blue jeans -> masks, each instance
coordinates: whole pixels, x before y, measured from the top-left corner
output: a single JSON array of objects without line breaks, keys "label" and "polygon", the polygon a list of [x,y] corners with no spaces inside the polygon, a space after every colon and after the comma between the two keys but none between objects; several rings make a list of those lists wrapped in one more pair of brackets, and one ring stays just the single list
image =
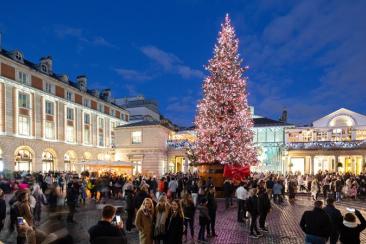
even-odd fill
[{"label": "blue jeans", "polygon": [[323,237],[307,234],[305,236],[305,244],[326,244],[326,239]]},{"label": "blue jeans", "polygon": [[341,192],[336,192],[336,201],[341,201]]}]

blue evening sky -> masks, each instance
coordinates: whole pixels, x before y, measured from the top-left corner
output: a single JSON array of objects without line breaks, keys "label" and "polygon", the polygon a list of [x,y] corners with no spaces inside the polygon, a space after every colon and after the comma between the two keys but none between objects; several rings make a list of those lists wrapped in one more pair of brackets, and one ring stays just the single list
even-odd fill
[{"label": "blue evening sky", "polygon": [[190,125],[194,118],[197,100],[201,97],[202,78],[207,74],[203,67],[211,56],[220,26],[226,13],[230,14],[240,40],[240,54],[250,69],[246,74],[249,78],[250,105],[255,106],[256,114],[278,119],[283,108],[288,109],[290,122],[306,124],[341,107],[347,108],[366,114],[365,96],[366,86],[366,0],[308,0],[300,1],[286,0],[220,1],[214,0],[150,1],[44,1],[6,1],[1,3],[0,30],[3,34],[3,48],[10,50],[19,48],[27,59],[37,63],[41,56],[52,55],[54,62],[54,72],[68,74],[73,81],[78,74],[87,74],[89,88],[111,88],[114,97],[132,96],[142,94],[159,102],[161,113],[179,125]]}]

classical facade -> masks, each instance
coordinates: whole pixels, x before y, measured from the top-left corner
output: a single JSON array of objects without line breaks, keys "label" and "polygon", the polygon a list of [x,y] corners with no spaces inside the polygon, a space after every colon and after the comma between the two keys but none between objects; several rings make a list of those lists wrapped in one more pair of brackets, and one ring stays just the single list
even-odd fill
[{"label": "classical facade", "polygon": [[115,136],[114,129],[117,125],[126,124],[129,119],[129,112],[111,102],[111,91],[107,89],[100,91],[87,89],[87,77],[82,75],[77,77],[76,82],[70,81],[67,75],[58,75],[53,72],[51,57],[42,58],[38,64],[27,61],[19,50],[10,52],[0,48],[0,170],[42,171],[57,170],[81,170],[75,163],[88,160],[103,160],[109,158],[113,152]]},{"label": "classical facade", "polygon": [[365,170],[366,148],[366,116],[343,108],[336,111],[313,122],[311,126],[303,127],[298,127],[286,130],[286,139],[287,153],[285,157],[287,170],[298,171],[305,173],[316,173],[320,170],[360,173]]}]

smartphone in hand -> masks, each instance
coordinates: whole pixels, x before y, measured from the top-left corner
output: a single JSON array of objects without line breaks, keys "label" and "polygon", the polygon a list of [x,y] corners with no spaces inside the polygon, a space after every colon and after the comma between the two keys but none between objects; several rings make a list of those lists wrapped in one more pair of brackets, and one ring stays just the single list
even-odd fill
[{"label": "smartphone in hand", "polygon": [[354,213],[355,212],[355,208],[348,208],[348,207],[345,209],[349,212]]}]

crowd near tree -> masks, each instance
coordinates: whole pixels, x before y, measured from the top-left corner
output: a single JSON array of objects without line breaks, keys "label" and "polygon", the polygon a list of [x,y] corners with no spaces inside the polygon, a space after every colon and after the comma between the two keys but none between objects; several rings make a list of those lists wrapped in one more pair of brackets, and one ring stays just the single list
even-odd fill
[{"label": "crowd near tree", "polygon": [[[211,178],[203,178],[191,173],[166,174],[159,179],[155,177],[119,175],[110,173],[98,175],[85,172],[81,174],[69,173],[52,172],[48,173],[17,173],[11,178],[0,177],[0,230],[8,229],[9,233],[17,232],[17,243],[66,243],[73,243],[73,237],[68,233],[56,231],[46,232],[39,228],[43,224],[50,225],[47,221],[75,223],[74,215],[77,208],[89,204],[104,204],[111,201],[125,201],[125,209],[119,209],[109,205],[104,206],[101,220],[94,226],[89,229],[90,243],[105,243],[112,238],[117,243],[127,243],[126,234],[137,229],[140,243],[181,243],[187,240],[197,240],[204,243],[217,236],[216,218],[217,206],[216,189]],[[240,181],[225,180],[222,188],[226,209],[232,208],[234,196],[237,203],[237,222],[248,222],[249,237],[255,239],[259,238],[271,230],[266,220],[274,204],[282,205],[286,200],[293,205],[299,193],[308,194],[314,202],[314,210],[304,212],[300,222],[300,226],[308,243],[325,243],[329,239],[330,243],[360,243],[360,234],[366,227],[366,222],[359,210],[352,209],[343,216],[333,203],[349,199],[365,198],[366,174],[358,175],[320,172],[315,175],[260,173],[254,173]],[[9,225],[4,227],[8,209]],[[8,203],[4,199],[5,193],[9,194]],[[195,220],[198,221],[199,228],[195,229]],[[322,199],[327,203],[324,209]]]}]

